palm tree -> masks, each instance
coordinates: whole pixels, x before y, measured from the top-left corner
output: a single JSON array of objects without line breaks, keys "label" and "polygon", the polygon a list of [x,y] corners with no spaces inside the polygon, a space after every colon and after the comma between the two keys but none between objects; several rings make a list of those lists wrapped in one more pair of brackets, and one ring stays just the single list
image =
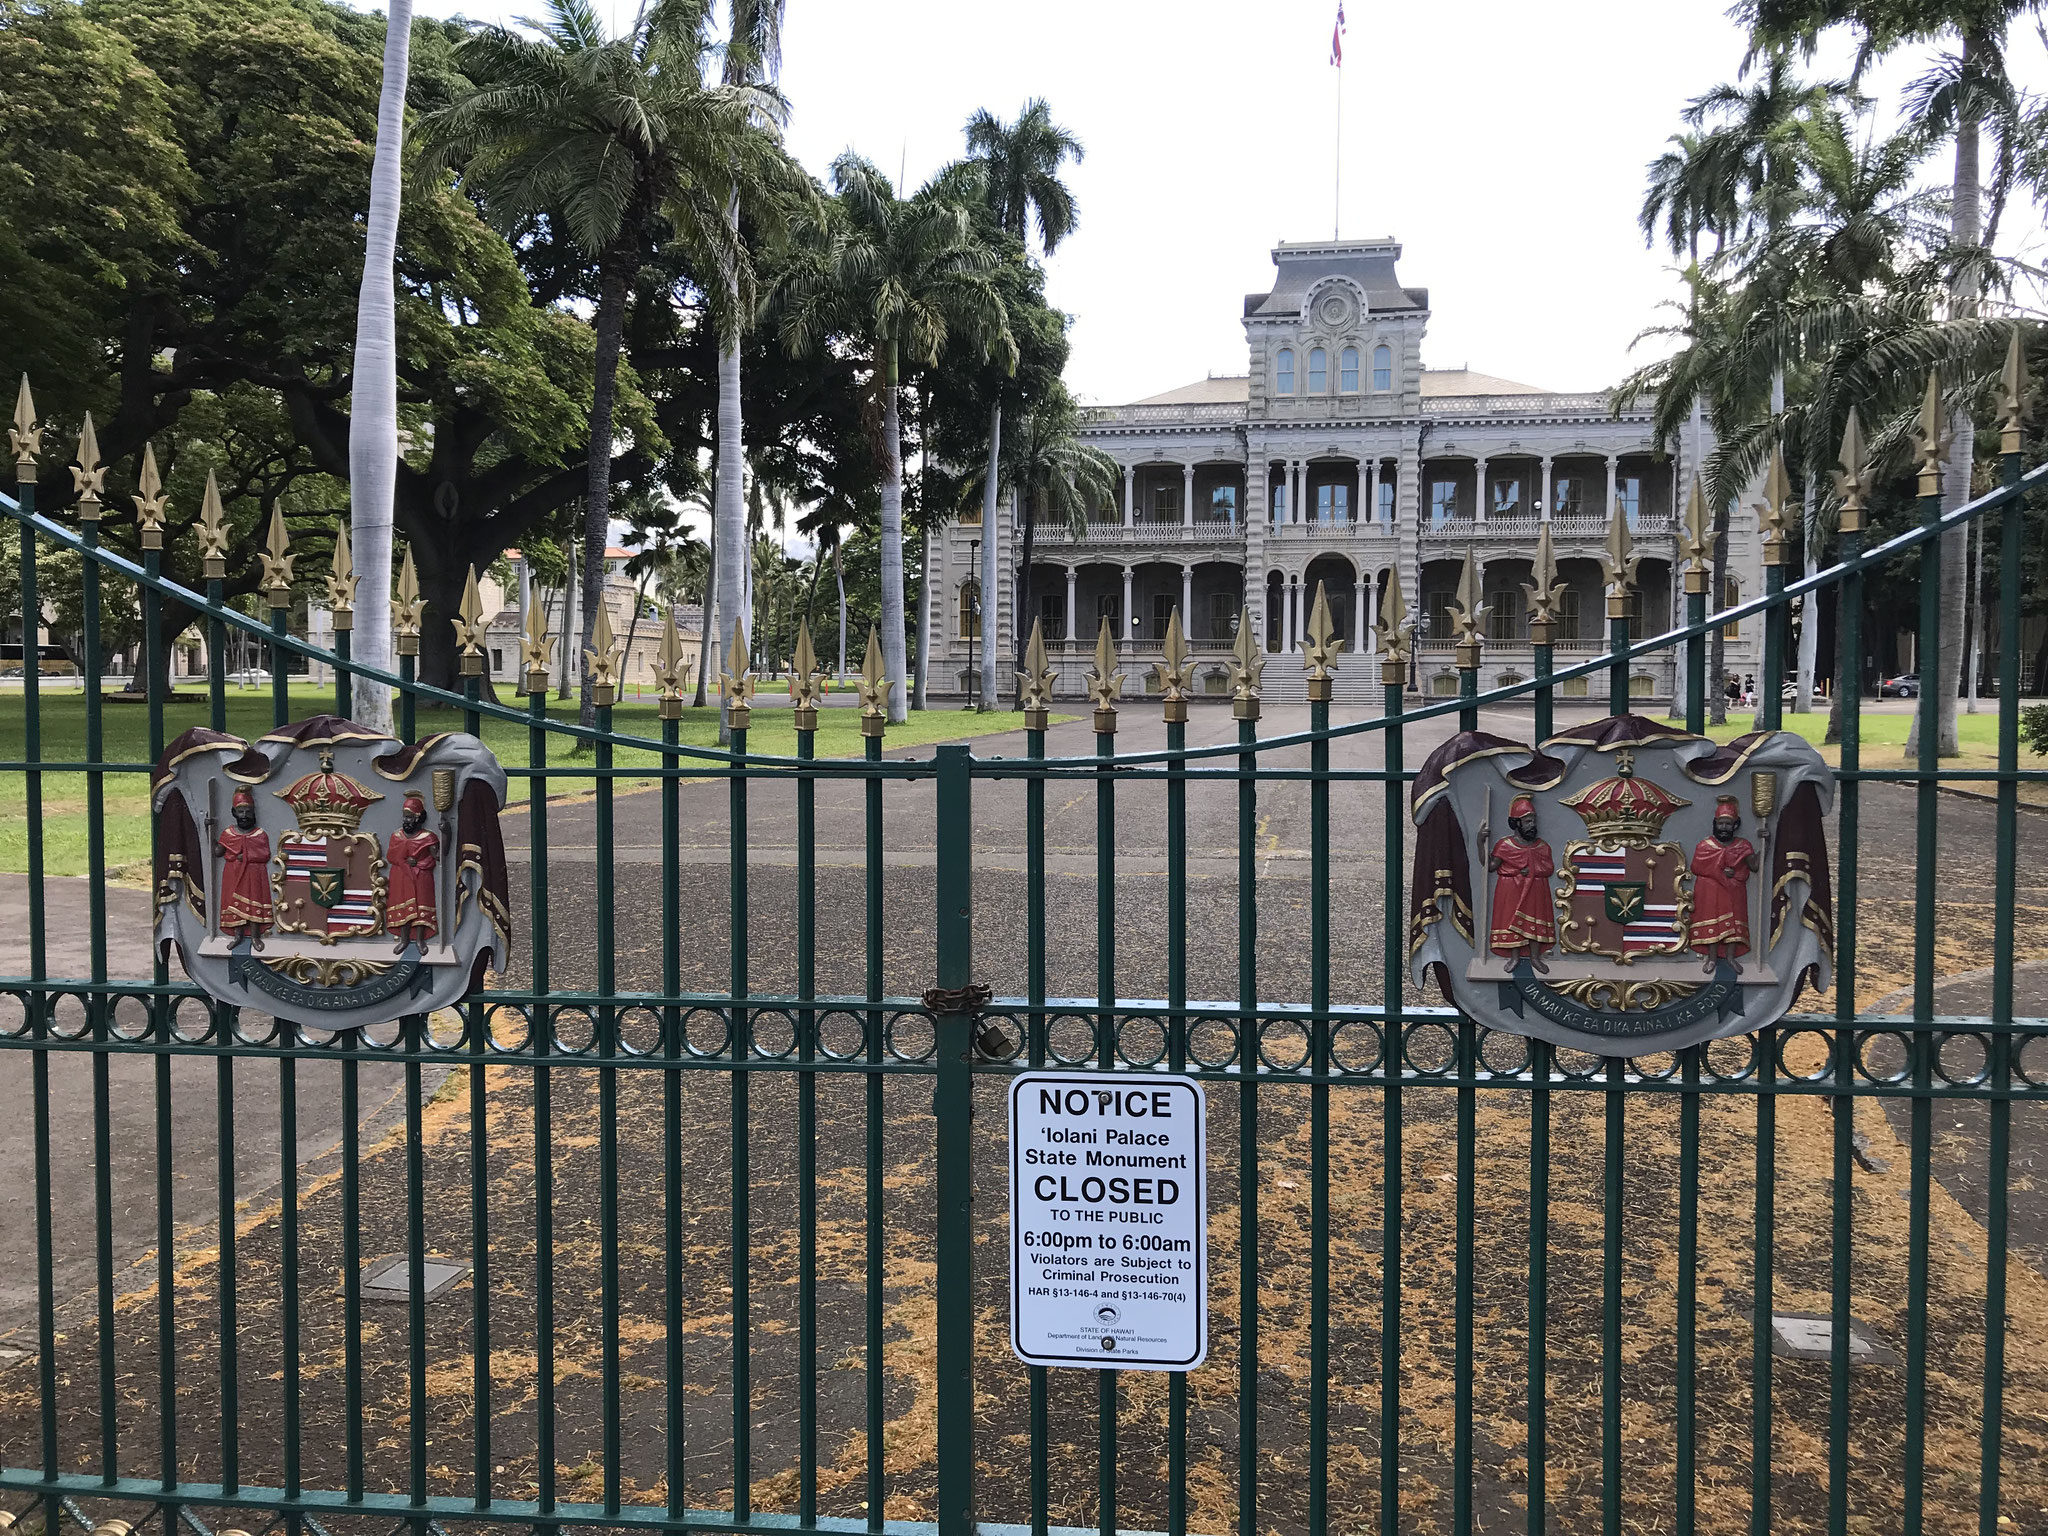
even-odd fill
[{"label": "palm tree", "polygon": [[[554,218],[596,271],[595,350],[584,530],[585,547],[600,552],[608,543],[616,386],[627,301],[662,222],[734,278],[748,270],[747,255],[731,236],[724,210],[735,188],[779,179],[780,147],[760,123],[773,115],[774,101],[753,87],[706,85],[708,0],[651,0],[624,36],[607,38],[590,0],[546,0],[547,17],[529,34],[488,26],[464,41],[458,57],[477,89],[422,121],[420,175],[454,164],[489,214],[507,226],[542,215]],[[603,583],[602,560],[584,562],[582,648],[587,650]],[[594,706],[587,666],[582,685],[583,717],[591,720]]]},{"label": "palm tree", "polygon": [[[389,597],[393,548],[393,506],[398,458],[394,268],[400,204],[405,102],[409,72],[412,0],[387,0],[387,32],[366,228],[365,262],[360,290],[351,392],[350,463],[350,535],[361,583],[354,655],[367,667],[387,671],[393,667]],[[356,719],[375,730],[391,729],[391,700],[386,687],[358,677],[351,696]]]},{"label": "palm tree", "polygon": [[848,150],[831,167],[835,195],[786,277],[780,323],[783,343],[793,355],[811,355],[835,334],[860,351],[873,370],[872,386],[879,398],[881,585],[883,663],[890,681],[889,719],[899,723],[907,718],[900,389],[905,368],[932,367],[951,340],[998,357],[1014,354],[1005,307],[991,275],[996,261],[964,207],[945,197],[923,195],[901,200],[880,168]]},{"label": "palm tree", "polygon": [[[1950,236],[1954,264],[1949,286],[1950,319],[1975,319],[1982,285],[1984,255],[2017,172],[2015,147],[2020,131],[2019,96],[2005,68],[2006,41],[2014,26],[2041,12],[2044,0],[1743,0],[1734,13],[1750,27],[1753,50],[1797,45],[1812,50],[1822,32],[1840,23],[1856,33],[1858,69],[1902,47],[1958,40],[1958,51],[1944,58],[1910,91],[1908,105],[1922,129],[1955,140]],[[1933,668],[1941,756],[1957,754],[1956,709],[1965,617],[1967,531],[1958,528],[1942,538],[1939,647]],[[1943,510],[1952,511],[1969,498],[1973,459],[1973,425],[1960,405],[1950,417],[1948,454],[1943,473]],[[2000,143],[1991,220],[1984,219],[1981,137],[1988,123]],[[1917,751],[1920,715],[1915,711],[1906,750]],[[1923,687],[1929,670],[1922,662]]]},{"label": "palm tree", "polygon": [[[1078,138],[1052,120],[1048,102],[1035,97],[1024,105],[1014,123],[1006,125],[986,109],[977,110],[965,127],[969,164],[979,168],[989,211],[1000,228],[1028,252],[1028,230],[1034,218],[1041,252],[1048,257],[1076,226],[1079,216],[1072,194],[1059,175],[1066,160],[1081,161],[1085,152]],[[1003,394],[999,386],[991,403],[987,471],[984,476],[981,591],[985,594],[984,613],[993,614],[998,581],[998,550],[994,527],[999,501]],[[998,686],[993,624],[984,623],[981,689],[983,708],[992,708]],[[1013,631],[1023,632],[1022,609],[1013,616]]]},{"label": "palm tree", "polygon": [[[1080,411],[1063,384],[1057,384],[1048,396],[1021,419],[1014,437],[1009,474],[1022,504],[1022,538],[1014,577],[1013,630],[1017,672],[1022,672],[1032,594],[1031,579],[1036,523],[1045,515],[1077,537],[1085,533],[1089,514],[1111,500],[1121,482],[1122,468],[1106,453],[1082,442],[1079,435]],[[1069,636],[1075,632],[1069,615]]]}]

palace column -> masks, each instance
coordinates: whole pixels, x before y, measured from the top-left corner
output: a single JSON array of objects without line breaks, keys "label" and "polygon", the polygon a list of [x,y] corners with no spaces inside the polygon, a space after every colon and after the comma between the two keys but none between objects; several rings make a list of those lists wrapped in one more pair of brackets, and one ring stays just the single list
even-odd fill
[{"label": "palace column", "polygon": [[1475,454],[1475,501],[1474,522],[1483,524],[1487,519],[1488,502],[1487,485],[1487,457],[1482,454]]},{"label": "palace column", "polygon": [[1122,569],[1123,584],[1122,593],[1123,640],[1130,643],[1134,638],[1133,577],[1134,571],[1132,566],[1126,564]]},{"label": "palace column", "polygon": [[1134,526],[1134,492],[1135,466],[1127,464],[1124,469],[1123,504],[1122,510],[1124,527],[1128,529]]},{"label": "palace column", "polygon": [[1540,519],[1546,522],[1550,520],[1552,515],[1552,457],[1546,453],[1542,458],[1541,467],[1541,502]]},{"label": "palace column", "polygon": [[1354,622],[1351,648],[1354,654],[1364,654],[1367,618],[1367,600],[1368,580],[1359,569],[1355,568],[1354,581]]},{"label": "palace column", "polygon": [[1618,455],[1609,454],[1605,456],[1607,485],[1605,502],[1601,511],[1601,520],[1604,525],[1611,518],[1618,500]]},{"label": "palace column", "polygon": [[1304,460],[1289,460],[1290,485],[1289,506],[1289,522],[1299,525],[1304,522],[1303,494],[1305,487]]},{"label": "palace column", "polygon": [[1192,528],[1194,522],[1194,492],[1195,464],[1190,463],[1183,465],[1184,486],[1182,527]]},{"label": "palace column", "polygon": [[1077,566],[1069,564],[1066,568],[1065,638],[1070,641],[1079,637],[1079,629],[1077,607]]},{"label": "palace column", "polygon": [[1182,590],[1181,613],[1184,637],[1192,633],[1192,564],[1182,563]]},{"label": "palace column", "polygon": [[1361,508],[1358,520],[1362,526],[1367,521],[1378,522],[1379,516],[1378,478],[1379,461],[1376,451],[1367,461],[1366,475],[1363,490],[1365,504]]}]

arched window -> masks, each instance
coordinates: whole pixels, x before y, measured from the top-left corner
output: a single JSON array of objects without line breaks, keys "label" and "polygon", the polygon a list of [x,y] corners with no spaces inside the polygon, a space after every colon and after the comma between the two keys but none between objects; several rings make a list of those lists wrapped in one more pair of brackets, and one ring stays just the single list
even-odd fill
[{"label": "arched window", "polygon": [[979,583],[970,579],[961,585],[959,597],[959,634],[962,639],[981,637],[981,621]]},{"label": "arched window", "polygon": [[1291,348],[1282,348],[1277,355],[1276,366],[1276,393],[1284,396],[1293,394],[1295,387],[1295,354]]},{"label": "arched window", "polygon": [[1327,371],[1327,354],[1322,347],[1311,348],[1309,356],[1308,371],[1308,392],[1315,394],[1326,393],[1328,388]]},{"label": "arched window", "polygon": [[1340,392],[1349,393],[1357,393],[1359,386],[1359,355],[1356,347],[1345,347],[1340,354]]},{"label": "arched window", "polygon": [[1391,389],[1392,380],[1391,351],[1389,347],[1383,344],[1374,347],[1372,363],[1372,389],[1377,392],[1385,392]]},{"label": "arched window", "polygon": [[[1742,603],[1740,583],[1735,577],[1731,576],[1725,579],[1721,605],[1723,611],[1735,608]],[[1724,625],[1723,634],[1725,639],[1739,639],[1741,627],[1739,620]]]}]

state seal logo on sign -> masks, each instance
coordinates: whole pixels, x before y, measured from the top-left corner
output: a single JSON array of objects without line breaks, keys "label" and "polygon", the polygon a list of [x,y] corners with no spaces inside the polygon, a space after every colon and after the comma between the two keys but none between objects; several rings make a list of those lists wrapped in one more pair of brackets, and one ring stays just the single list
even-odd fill
[{"label": "state seal logo on sign", "polygon": [[319,1029],[344,1030],[450,1006],[475,989],[487,967],[504,969],[510,955],[506,873],[498,821],[507,779],[494,757],[475,736],[444,733],[408,747],[346,719],[320,715],[277,730],[255,742],[201,727],[186,732],[170,745],[154,770],[152,804],[159,830],[155,874],[157,942],[176,951],[188,975],[211,996]]},{"label": "state seal logo on sign", "polygon": [[1432,754],[1417,777],[1410,806],[1418,831],[1410,909],[1410,967],[1417,980],[1433,973],[1448,1002],[1487,1026],[1605,1055],[1673,1049],[1766,1026],[1789,1010],[1803,987],[1831,984],[1833,929],[1823,818],[1832,805],[1834,777],[1811,743],[1783,731],[1748,734],[1724,746],[1632,713],[1571,727],[1535,748],[1475,731],[1459,734]]}]

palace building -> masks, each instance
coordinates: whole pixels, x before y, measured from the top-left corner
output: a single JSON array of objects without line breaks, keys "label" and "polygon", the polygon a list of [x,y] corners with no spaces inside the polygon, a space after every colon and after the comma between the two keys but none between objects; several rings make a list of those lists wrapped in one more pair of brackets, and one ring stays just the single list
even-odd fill
[{"label": "palace building", "polygon": [[[1425,366],[1429,291],[1400,282],[1396,240],[1280,243],[1271,288],[1245,296],[1246,373],[1212,377],[1128,404],[1088,410],[1084,437],[1122,465],[1121,499],[1099,508],[1082,530],[1036,523],[1022,629],[1040,619],[1064,697],[1080,698],[1102,619],[1109,620],[1133,694],[1151,674],[1173,608],[1180,609],[1203,693],[1227,694],[1226,661],[1246,609],[1268,653],[1297,652],[1320,583],[1345,646],[1337,697],[1359,702],[1378,698],[1378,670],[1351,658],[1371,655],[1381,592],[1397,570],[1417,629],[1411,686],[1425,696],[1457,693],[1449,615],[1468,550],[1481,568],[1487,607],[1481,688],[1525,680],[1533,671],[1523,584],[1531,582],[1539,527],[1549,524],[1564,597],[1554,660],[1562,668],[1607,648],[1600,551],[1618,503],[1642,554],[1632,631],[1637,638],[1666,631],[1684,612],[1678,540],[1694,445],[1654,441],[1647,409],[1615,409],[1608,393],[1559,393],[1473,371]],[[933,685],[967,690],[979,636],[978,515],[951,524],[936,548]],[[1013,688],[1015,582],[1025,538],[1013,495],[994,530],[1004,579],[991,614],[1005,695]],[[1761,540],[1753,508],[1732,511],[1726,605],[1761,591]],[[1751,619],[1727,631],[1724,671],[1738,677],[1758,670],[1762,625]],[[1670,699],[1677,659],[1645,657],[1629,679],[1636,697]],[[1267,698],[1305,697],[1298,668],[1268,665]],[[1602,677],[1564,682],[1559,694],[1605,696]]]}]

